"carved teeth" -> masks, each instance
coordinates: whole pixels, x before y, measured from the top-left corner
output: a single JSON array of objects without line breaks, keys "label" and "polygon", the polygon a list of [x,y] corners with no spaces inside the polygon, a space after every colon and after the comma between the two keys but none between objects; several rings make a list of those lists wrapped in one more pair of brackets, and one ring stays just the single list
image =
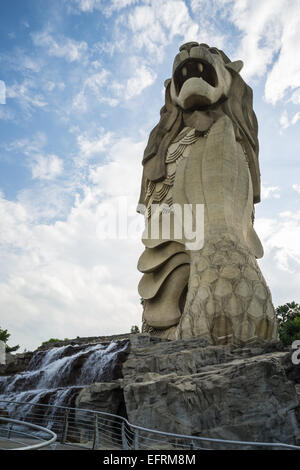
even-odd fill
[{"label": "carved teeth", "polygon": [[200,72],[201,74],[203,71],[203,67],[202,63],[198,63],[198,69]]},{"label": "carved teeth", "polygon": [[182,69],[182,74],[185,78],[187,75],[187,69],[188,68],[184,67]]}]

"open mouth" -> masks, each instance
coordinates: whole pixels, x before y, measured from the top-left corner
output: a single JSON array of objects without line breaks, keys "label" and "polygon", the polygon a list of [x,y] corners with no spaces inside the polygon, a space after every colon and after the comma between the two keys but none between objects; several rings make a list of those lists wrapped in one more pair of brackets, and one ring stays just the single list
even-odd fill
[{"label": "open mouth", "polygon": [[197,59],[193,59],[189,58],[180,65],[176,70],[174,74],[174,81],[176,89],[177,95],[178,95],[184,82],[193,77],[201,78],[205,81],[211,86],[216,87],[218,83],[218,80],[216,72],[213,66],[207,62]]}]

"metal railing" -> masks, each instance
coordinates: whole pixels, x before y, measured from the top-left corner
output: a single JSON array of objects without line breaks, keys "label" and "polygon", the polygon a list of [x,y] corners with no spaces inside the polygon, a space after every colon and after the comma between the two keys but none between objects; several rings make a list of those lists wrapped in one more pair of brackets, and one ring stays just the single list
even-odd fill
[{"label": "metal railing", "polygon": [[[57,439],[57,435],[52,431],[44,427],[27,422],[4,417],[0,417],[0,450],[35,450],[44,448],[53,445]],[[17,447],[13,447],[16,445],[17,443]]]},{"label": "metal railing", "polygon": [[245,449],[259,448],[264,449],[289,449],[300,450],[299,446],[277,442],[253,442],[218,439],[209,437],[191,436],[149,429],[132,424],[124,417],[109,413],[87,409],[58,406],[21,402],[5,401],[1,400],[0,408],[5,408],[9,416],[22,421],[23,419],[39,426],[44,426],[57,434],[57,441],[64,445],[69,445],[86,449],[129,450],[201,450]]}]

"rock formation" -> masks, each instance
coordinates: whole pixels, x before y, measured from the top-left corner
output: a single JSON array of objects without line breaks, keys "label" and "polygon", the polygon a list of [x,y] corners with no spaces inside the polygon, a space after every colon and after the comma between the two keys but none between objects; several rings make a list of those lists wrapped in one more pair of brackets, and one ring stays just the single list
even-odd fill
[{"label": "rock formation", "polygon": [[143,274],[138,288],[144,304],[143,331],[165,338],[175,339],[199,336],[206,338],[211,344],[224,344],[239,341],[243,343],[257,339],[273,340],[277,338],[277,325],[270,292],[256,260],[263,256],[263,248],[253,227],[254,215],[254,204],[260,202],[260,175],[258,159],[257,121],[252,106],[252,90],[243,80],[239,73],[243,65],[241,61],[231,62],[222,50],[193,42],[182,45],[174,61],[172,78],[166,81],[165,105],[162,109],[160,121],[152,131],[144,154],[141,193],[138,210],[145,215],[146,227],[142,238],[145,248],[137,267]]},{"label": "rock formation", "polygon": [[[125,402],[129,421],[142,426],[172,432],[198,436],[250,441],[295,443],[300,436],[300,418],[299,397],[296,390],[295,381],[300,382],[300,369],[292,364],[290,354],[277,342],[258,342],[243,348],[233,345],[210,345],[206,339],[195,338],[152,344],[146,337],[144,347],[133,348],[123,367]],[[293,373],[293,381],[289,380]]]},{"label": "rock formation", "polygon": [[[40,403],[57,405],[74,406],[75,399],[77,409],[73,419],[79,424],[78,432],[69,435],[73,442],[90,443],[91,437],[90,432],[80,431],[80,423],[87,422],[90,416],[89,410],[96,410],[126,417],[131,423],[151,429],[197,436],[249,441],[282,442],[300,445],[300,366],[292,363],[290,350],[277,341],[257,341],[245,346],[237,344],[213,345],[205,338],[196,337],[171,341],[144,334],[122,335],[122,339],[111,343],[98,343],[98,338],[85,339],[83,344],[78,337],[76,346],[71,339],[66,345],[46,350],[41,349],[31,354],[31,360],[25,371],[11,376],[0,377],[1,400],[25,401],[38,407]],[[52,421],[52,414],[45,413],[40,424],[47,426]],[[10,417],[18,417],[18,408],[9,407]],[[5,413],[6,404],[2,401],[0,413]]]},{"label": "rock formation", "polygon": [[[260,341],[244,347],[232,344],[222,345],[212,345],[204,338],[193,338],[182,340],[169,341],[152,338],[147,334],[131,335],[131,351],[122,368],[123,379],[108,383],[94,384],[82,390],[77,399],[77,407],[95,409],[112,413],[123,409],[123,414],[130,422],[145,428],[188,435],[236,440],[300,444],[300,368],[291,362],[291,353],[278,342]],[[222,448],[221,444],[212,448]]]}]

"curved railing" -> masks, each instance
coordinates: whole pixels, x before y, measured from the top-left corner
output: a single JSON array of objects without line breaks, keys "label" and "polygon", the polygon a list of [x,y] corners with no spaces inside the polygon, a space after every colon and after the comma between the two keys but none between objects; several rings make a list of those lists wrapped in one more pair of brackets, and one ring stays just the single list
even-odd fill
[{"label": "curved railing", "polygon": [[[58,436],[52,431],[44,427],[27,422],[10,418],[0,417],[0,450],[35,450],[44,448],[54,444]],[[38,440],[39,442],[35,444],[29,444],[30,442]],[[14,444],[18,444],[18,447],[11,447],[12,442]],[[3,423],[8,425],[6,426],[2,426]],[[23,441],[18,440],[23,438]],[[26,442],[23,442],[25,438]]]},{"label": "curved railing", "polygon": [[150,429],[132,424],[124,417],[115,414],[87,409],[58,406],[1,400],[0,408],[5,407],[9,415],[19,420],[23,419],[37,425],[46,427],[56,433],[60,444],[76,446],[87,449],[130,450],[160,450],[164,449],[175,450],[199,450],[250,449],[256,448],[263,449],[289,449],[300,450],[299,446],[277,442],[256,442],[216,439],[211,437],[191,436]]}]

